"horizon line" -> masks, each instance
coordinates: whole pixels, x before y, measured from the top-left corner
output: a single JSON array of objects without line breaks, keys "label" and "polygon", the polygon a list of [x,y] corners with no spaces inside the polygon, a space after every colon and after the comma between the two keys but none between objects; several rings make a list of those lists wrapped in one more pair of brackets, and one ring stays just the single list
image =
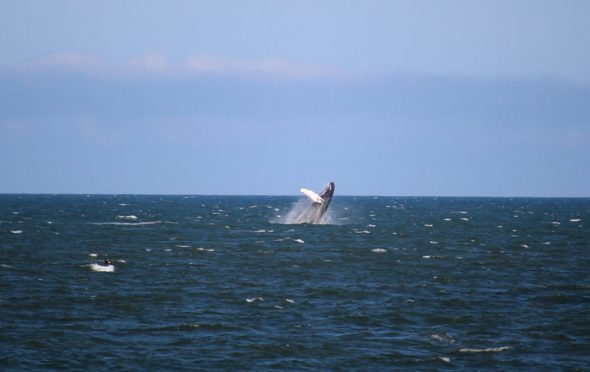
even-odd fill
[{"label": "horizon line", "polygon": [[[0,192],[0,196],[14,196],[18,195],[39,196],[129,196],[183,196],[228,197],[299,197],[302,195],[296,194],[209,194],[171,193],[166,194],[156,193],[66,193],[59,193],[45,192],[41,193],[25,192],[18,193],[10,192]],[[356,195],[348,194],[338,194],[333,197],[370,197],[401,198],[507,198],[514,198],[557,199],[590,199],[590,196],[517,196],[503,195],[499,196],[483,195],[393,195],[361,194]]]}]

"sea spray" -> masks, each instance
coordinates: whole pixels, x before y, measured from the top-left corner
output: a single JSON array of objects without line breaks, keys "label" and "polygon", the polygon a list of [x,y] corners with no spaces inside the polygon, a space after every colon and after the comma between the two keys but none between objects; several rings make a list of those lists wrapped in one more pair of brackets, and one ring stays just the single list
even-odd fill
[{"label": "sea spray", "polygon": [[326,212],[320,219],[321,209],[314,206],[312,202],[307,198],[300,198],[292,207],[286,215],[282,217],[278,217],[270,222],[282,224],[295,224],[310,223],[310,221],[320,220],[315,224],[334,224],[335,219],[330,211]]}]

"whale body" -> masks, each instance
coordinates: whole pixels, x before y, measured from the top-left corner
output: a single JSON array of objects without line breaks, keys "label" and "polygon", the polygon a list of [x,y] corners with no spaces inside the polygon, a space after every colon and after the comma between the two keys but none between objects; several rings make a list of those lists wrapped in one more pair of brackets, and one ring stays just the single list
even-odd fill
[{"label": "whale body", "polygon": [[297,218],[295,222],[300,223],[318,224],[322,223],[322,219],[329,206],[334,193],[335,187],[334,182],[329,182],[321,193],[317,194],[310,190],[303,188],[299,190],[306,195],[311,201],[311,205],[302,212]]}]

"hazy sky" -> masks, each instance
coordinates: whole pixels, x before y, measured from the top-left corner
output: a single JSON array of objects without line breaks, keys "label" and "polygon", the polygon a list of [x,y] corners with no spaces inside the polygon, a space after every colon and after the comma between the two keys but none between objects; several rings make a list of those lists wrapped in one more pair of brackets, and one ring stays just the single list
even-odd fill
[{"label": "hazy sky", "polygon": [[521,196],[590,196],[590,1],[582,1],[23,1],[0,1],[0,192],[76,193],[295,194],[300,186],[320,190],[330,179],[336,182],[337,194],[360,195]]}]

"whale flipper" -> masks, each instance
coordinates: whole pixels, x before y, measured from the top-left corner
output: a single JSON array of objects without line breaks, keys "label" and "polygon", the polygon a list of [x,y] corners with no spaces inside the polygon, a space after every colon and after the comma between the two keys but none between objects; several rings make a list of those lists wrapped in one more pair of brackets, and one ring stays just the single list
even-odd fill
[{"label": "whale flipper", "polygon": [[325,202],[324,201],[321,197],[321,196],[310,190],[309,189],[301,188],[300,191],[302,193],[309,197],[313,202],[321,204]]}]

